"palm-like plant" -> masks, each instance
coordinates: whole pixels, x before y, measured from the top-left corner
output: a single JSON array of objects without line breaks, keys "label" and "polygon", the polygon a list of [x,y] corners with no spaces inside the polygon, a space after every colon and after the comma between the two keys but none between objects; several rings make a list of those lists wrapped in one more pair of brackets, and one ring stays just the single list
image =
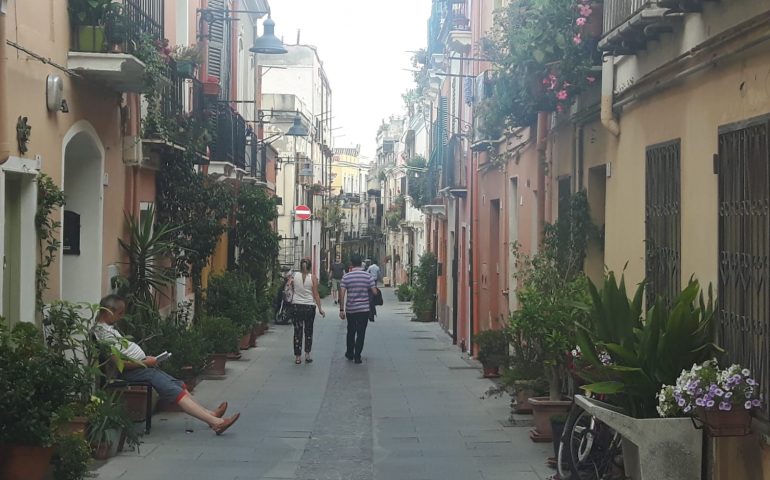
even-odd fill
[{"label": "palm-like plant", "polygon": [[144,217],[137,220],[134,216],[126,215],[129,234],[129,243],[119,239],[119,244],[128,257],[129,275],[128,274],[129,295],[132,299],[143,303],[154,304],[158,293],[163,294],[162,289],[174,281],[174,269],[163,264],[177,247],[171,238],[171,234],[178,229],[163,225],[154,225],[155,213],[151,206]]},{"label": "palm-like plant", "polygon": [[642,304],[644,285],[640,284],[632,300],[627,297],[624,278],[619,285],[611,272],[600,291],[592,284],[588,284],[592,300],[591,305],[584,308],[590,315],[589,323],[578,325],[577,340],[583,357],[591,366],[581,375],[592,383],[582,388],[596,393],[619,394],[631,416],[643,418],[656,416],[657,394],[663,384],[674,384],[680,372],[713,357],[723,351],[715,344],[714,301],[712,289],[710,287],[705,298],[698,282],[693,279],[669,307],[664,298],[658,298],[654,305],[643,315]]}]

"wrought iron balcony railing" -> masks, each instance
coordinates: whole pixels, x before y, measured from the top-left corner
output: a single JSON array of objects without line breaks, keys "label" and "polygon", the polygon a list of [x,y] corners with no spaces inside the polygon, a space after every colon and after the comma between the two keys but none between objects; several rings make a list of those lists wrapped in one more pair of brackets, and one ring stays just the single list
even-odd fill
[{"label": "wrought iron balcony railing", "polygon": [[245,168],[246,164],[246,123],[242,116],[237,113],[234,109],[225,103],[219,103],[216,116],[212,121],[212,133],[214,133],[214,139],[211,145],[211,161],[224,162],[230,163],[240,168]]},{"label": "wrought iron balcony railing", "polygon": [[164,0],[122,0],[122,2],[115,2],[110,5],[98,25],[78,25],[74,28],[72,38],[72,51],[103,53],[127,53],[134,54],[145,38],[159,43],[165,38],[164,25]]}]

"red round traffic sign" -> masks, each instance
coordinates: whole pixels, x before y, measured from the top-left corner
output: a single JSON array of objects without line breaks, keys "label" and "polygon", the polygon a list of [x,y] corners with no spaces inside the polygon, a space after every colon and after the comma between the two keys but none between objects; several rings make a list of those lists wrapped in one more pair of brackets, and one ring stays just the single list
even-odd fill
[{"label": "red round traffic sign", "polygon": [[312,213],[308,206],[302,205],[298,205],[295,209],[295,218],[298,220],[308,220],[312,217]]}]

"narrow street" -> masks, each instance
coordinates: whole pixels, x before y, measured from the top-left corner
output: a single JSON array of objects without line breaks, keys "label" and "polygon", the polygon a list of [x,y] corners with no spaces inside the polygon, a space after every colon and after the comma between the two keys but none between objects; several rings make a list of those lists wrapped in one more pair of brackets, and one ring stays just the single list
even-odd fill
[{"label": "narrow street", "polygon": [[[207,480],[304,479],[407,480],[428,479],[543,480],[551,473],[544,464],[552,445],[531,443],[527,436],[527,427],[508,427],[509,398],[478,400],[491,383],[480,377],[480,369],[466,362],[437,323],[411,323],[409,304],[397,302],[392,289],[384,289],[385,303],[376,322],[368,325],[363,365],[356,365],[343,358],[345,323],[337,317],[337,309],[328,297],[325,301],[327,319],[316,318],[313,364],[294,365],[291,347],[291,326],[275,326],[239,361],[228,362],[225,380],[205,380],[195,389],[195,398],[210,406],[228,399],[231,412],[241,411],[241,420],[223,436],[217,438],[208,429],[179,413],[156,414],[151,435],[145,437],[139,452],[122,453],[95,470],[99,480],[165,480],[172,479]],[[193,433],[184,433],[192,425]]]}]

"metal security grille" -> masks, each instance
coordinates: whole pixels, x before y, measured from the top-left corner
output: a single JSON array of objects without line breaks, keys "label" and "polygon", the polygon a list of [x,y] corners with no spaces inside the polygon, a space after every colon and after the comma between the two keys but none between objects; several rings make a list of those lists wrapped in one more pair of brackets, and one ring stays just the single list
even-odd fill
[{"label": "metal security grille", "polygon": [[770,390],[770,370],[768,360],[770,353],[770,263],[768,259],[770,252],[770,156],[768,147],[769,119],[764,118],[724,127],[719,130],[719,154],[715,164],[719,189],[719,250],[718,297],[719,343],[727,352],[729,360],[750,368],[761,385],[765,402],[764,417],[770,418],[769,396]]},{"label": "metal security grille", "polygon": [[647,304],[652,305],[657,297],[662,297],[670,303],[681,291],[681,238],[680,139],[669,142],[648,147],[646,151],[645,244],[645,255],[647,290]]}]

